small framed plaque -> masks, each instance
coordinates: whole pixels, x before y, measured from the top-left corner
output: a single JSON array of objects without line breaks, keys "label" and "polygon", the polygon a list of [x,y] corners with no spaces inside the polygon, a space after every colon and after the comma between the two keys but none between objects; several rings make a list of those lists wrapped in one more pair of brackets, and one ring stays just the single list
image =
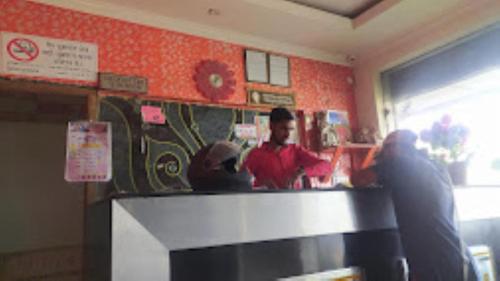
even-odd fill
[{"label": "small framed plaque", "polygon": [[287,57],[269,54],[269,58],[270,80],[270,84],[279,86],[290,87],[289,66],[289,60]]},{"label": "small framed plaque", "polygon": [[147,94],[148,90],[148,80],[146,77],[132,76],[119,75],[114,73],[99,73],[99,88],[105,90],[126,92],[142,94]]},{"label": "small framed plaque", "polygon": [[296,105],[295,98],[294,94],[290,93],[278,93],[264,92],[257,90],[247,89],[247,101],[249,105],[266,106],[271,107],[282,106],[290,108],[294,108]]}]

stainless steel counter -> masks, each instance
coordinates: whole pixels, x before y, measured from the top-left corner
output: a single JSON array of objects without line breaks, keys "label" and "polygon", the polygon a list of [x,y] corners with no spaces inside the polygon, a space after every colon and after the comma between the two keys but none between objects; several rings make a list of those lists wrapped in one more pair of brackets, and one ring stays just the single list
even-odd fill
[{"label": "stainless steel counter", "polygon": [[[109,266],[110,270],[101,270],[108,273],[106,277],[93,276],[93,281],[102,280],[170,280],[170,252],[176,250],[210,247],[225,245],[343,233],[349,233],[397,228],[391,200],[385,190],[359,190],[357,191],[319,191],[272,193],[223,194],[207,195],[180,195],[170,196],[115,198],[96,206],[90,217],[88,226],[90,232],[95,230],[110,232],[100,237],[109,237],[109,242],[94,241],[99,235],[89,233],[89,245],[95,249],[89,255],[106,255],[107,264],[94,266]],[[459,215],[463,221],[500,217],[500,204],[495,203],[500,199],[500,189],[492,188],[475,188],[473,189],[457,189],[455,193]],[[106,245],[105,249],[110,247],[110,253],[105,253],[100,249],[96,249],[97,245]],[[102,226],[109,223],[109,227]]]}]

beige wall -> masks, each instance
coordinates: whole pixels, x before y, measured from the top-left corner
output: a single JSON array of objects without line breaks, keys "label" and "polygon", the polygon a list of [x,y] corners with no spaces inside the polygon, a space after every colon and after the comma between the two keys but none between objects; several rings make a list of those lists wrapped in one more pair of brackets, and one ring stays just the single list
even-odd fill
[{"label": "beige wall", "polygon": [[381,99],[381,88],[379,76],[381,72],[453,41],[496,22],[500,21],[500,0],[468,0],[462,2],[451,10],[426,24],[408,32],[382,45],[370,52],[359,57],[354,68],[356,80],[356,96],[358,115],[360,126],[365,126],[379,128],[385,134],[385,125],[380,113],[382,108]]},{"label": "beige wall", "polygon": [[25,123],[21,122],[0,122],[0,211],[0,255],[9,253],[81,244],[83,232],[83,186],[67,184],[63,179],[64,173],[66,124]]}]

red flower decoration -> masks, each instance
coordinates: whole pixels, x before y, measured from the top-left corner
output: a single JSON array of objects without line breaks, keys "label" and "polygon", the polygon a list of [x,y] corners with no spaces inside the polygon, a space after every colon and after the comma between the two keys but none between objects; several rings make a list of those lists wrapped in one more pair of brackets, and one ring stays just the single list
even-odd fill
[{"label": "red flower decoration", "polygon": [[227,65],[213,60],[205,60],[200,62],[196,68],[196,72],[193,78],[195,80],[197,88],[204,96],[212,101],[218,101],[228,99],[233,94],[236,83],[233,72],[229,70]]}]

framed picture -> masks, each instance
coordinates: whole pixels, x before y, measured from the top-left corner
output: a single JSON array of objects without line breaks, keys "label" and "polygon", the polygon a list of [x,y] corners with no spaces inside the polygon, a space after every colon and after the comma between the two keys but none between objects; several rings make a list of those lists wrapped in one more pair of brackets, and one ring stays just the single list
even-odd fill
[{"label": "framed picture", "polygon": [[330,125],[340,125],[349,126],[348,112],[344,111],[332,110],[328,110],[327,113],[327,123]]},{"label": "framed picture", "polygon": [[248,82],[269,83],[269,78],[267,60],[267,54],[264,52],[246,49],[245,52],[245,70],[247,83]]},{"label": "framed picture", "polygon": [[317,113],[318,128],[320,129],[321,135],[321,142],[322,148],[326,148],[338,145],[345,144],[351,141],[351,131],[349,123],[348,112],[344,111],[332,110],[328,110],[326,111],[322,111]]},{"label": "framed picture", "polygon": [[279,86],[290,87],[289,66],[289,60],[287,57],[269,54],[269,59],[270,84]]}]

